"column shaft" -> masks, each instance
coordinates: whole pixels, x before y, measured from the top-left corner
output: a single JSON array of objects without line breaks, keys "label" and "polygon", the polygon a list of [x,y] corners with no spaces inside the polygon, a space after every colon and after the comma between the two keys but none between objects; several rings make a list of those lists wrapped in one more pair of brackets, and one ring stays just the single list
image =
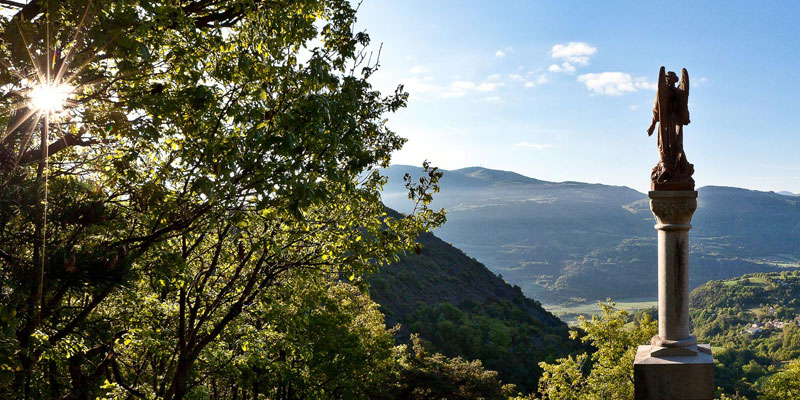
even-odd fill
[{"label": "column shaft", "polygon": [[688,230],[680,229],[670,230],[658,229],[658,261],[659,335],[661,339],[678,341],[689,337],[689,318],[688,295],[689,291],[688,274]]},{"label": "column shaft", "polygon": [[697,205],[697,191],[652,191],[649,193],[651,210],[656,220],[655,228],[658,233],[658,263],[659,335],[653,338],[653,345],[669,347],[684,347],[696,345],[695,338],[689,334],[689,239],[688,233],[691,228],[690,222]]}]

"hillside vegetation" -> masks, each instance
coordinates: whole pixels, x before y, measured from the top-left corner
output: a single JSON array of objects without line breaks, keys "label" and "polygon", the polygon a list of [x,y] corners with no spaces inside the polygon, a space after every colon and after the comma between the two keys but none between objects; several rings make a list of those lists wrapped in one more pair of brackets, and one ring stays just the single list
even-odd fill
[{"label": "hillside vegetation", "polygon": [[770,376],[783,369],[786,362],[800,358],[800,271],[785,271],[780,273],[765,273],[751,274],[728,280],[709,282],[695,289],[690,297],[691,320],[698,340],[711,343],[715,347],[716,373],[716,384],[727,393],[739,393],[750,398],[762,398],[758,393],[765,380]]},{"label": "hillside vegetation", "polygon": [[400,334],[401,341],[407,341],[413,332],[429,343],[430,349],[450,357],[461,356],[470,360],[480,359],[486,368],[497,371],[502,382],[512,383],[525,392],[535,390],[541,371],[538,362],[551,361],[580,349],[580,345],[569,337],[567,325],[541,307],[539,303],[524,296],[519,287],[513,287],[495,275],[479,262],[427,232],[418,238],[421,245],[419,254],[413,252],[403,255],[400,260],[370,278],[370,295],[380,305],[389,325],[400,323],[402,327]]},{"label": "hillside vegetation", "polygon": [[[484,263],[494,272],[502,274],[507,281],[521,287],[524,293],[545,303],[561,303],[583,299],[589,302],[610,297],[615,299],[654,296],[656,292],[656,234],[646,195],[626,187],[570,182],[553,183],[530,178],[511,172],[473,167],[445,172],[440,182],[441,189],[431,206],[446,208],[448,222],[437,231],[437,235]],[[699,189],[698,206],[691,231],[690,282],[693,288],[711,280],[729,278],[755,272],[773,272],[800,264],[800,199],[769,192],[760,192],[734,188],[707,186]],[[420,176],[419,168],[396,165],[386,171],[390,179],[382,194],[385,203],[402,211],[406,200],[402,185],[404,173]]]}]

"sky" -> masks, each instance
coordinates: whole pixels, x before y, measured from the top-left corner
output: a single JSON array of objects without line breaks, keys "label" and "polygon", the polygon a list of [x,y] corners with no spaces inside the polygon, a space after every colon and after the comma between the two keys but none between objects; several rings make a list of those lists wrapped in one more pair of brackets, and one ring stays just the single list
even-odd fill
[{"label": "sky", "polygon": [[545,181],[576,181],[628,186],[645,193],[649,188],[650,170],[658,162],[657,136],[647,137],[660,65],[680,74],[680,68],[688,69],[691,86],[689,101],[691,124],[684,128],[684,145],[688,161],[694,164],[696,186],[717,185],[800,193],[800,72],[800,1],[712,1],[702,2],[469,0],[364,0],[359,9],[356,29],[369,33],[375,53],[380,46],[380,71],[372,77],[373,86],[389,93],[400,83],[410,94],[408,107],[388,116],[388,126],[409,141],[393,158],[392,163],[419,165],[426,159],[444,170],[474,166],[513,171]]}]

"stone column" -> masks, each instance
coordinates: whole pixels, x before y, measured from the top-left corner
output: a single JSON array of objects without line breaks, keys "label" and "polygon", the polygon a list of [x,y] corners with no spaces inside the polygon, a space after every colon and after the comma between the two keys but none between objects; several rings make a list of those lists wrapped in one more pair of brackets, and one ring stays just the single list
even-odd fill
[{"label": "stone column", "polygon": [[[697,351],[690,347],[696,344],[696,340],[689,332],[689,309],[688,305],[689,285],[688,269],[689,259],[689,241],[688,232],[691,228],[690,222],[697,205],[697,191],[651,191],[649,193],[651,210],[656,220],[655,228],[658,232],[658,297],[659,333],[652,341],[651,345],[667,348],[675,348],[672,355],[692,355]],[[684,348],[693,354],[685,352],[674,351]]]},{"label": "stone column", "polygon": [[649,192],[650,206],[656,221],[655,228],[658,232],[658,294],[659,334],[653,337],[649,346],[639,346],[634,365],[635,400],[696,399],[713,399],[713,359],[709,345],[698,345],[689,330],[689,240],[688,233],[692,216],[697,206],[697,192],[693,190],[657,190]]}]

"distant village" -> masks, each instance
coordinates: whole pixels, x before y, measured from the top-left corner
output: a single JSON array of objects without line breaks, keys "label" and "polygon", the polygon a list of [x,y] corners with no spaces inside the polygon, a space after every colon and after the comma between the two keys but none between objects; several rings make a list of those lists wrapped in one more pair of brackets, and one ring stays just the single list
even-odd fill
[{"label": "distant village", "polygon": [[[775,330],[781,330],[788,324],[793,324],[800,327],[800,315],[796,315],[794,319],[788,321],[776,319],[771,320],[764,323],[755,321],[746,329],[743,332],[754,337],[763,335]],[[773,306],[769,306],[767,310],[767,314],[774,317],[777,313],[777,311]]]}]

